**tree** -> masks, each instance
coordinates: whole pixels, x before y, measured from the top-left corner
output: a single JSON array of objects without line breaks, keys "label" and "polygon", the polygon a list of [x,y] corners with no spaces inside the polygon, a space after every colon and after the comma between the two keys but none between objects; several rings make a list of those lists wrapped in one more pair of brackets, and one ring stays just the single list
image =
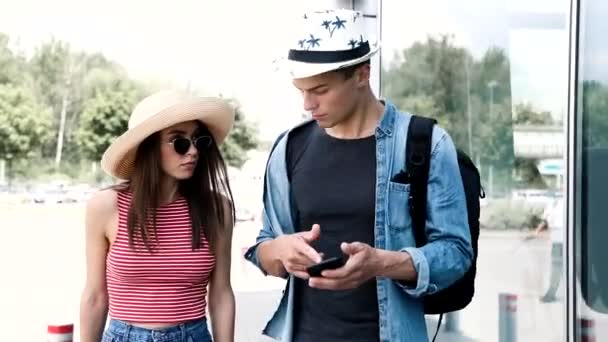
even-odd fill
[{"label": "tree", "polygon": [[240,106],[236,101],[232,101],[236,109],[234,126],[227,138],[220,148],[224,158],[230,166],[239,167],[243,165],[247,158],[246,154],[248,150],[254,149],[258,146],[257,129],[250,123],[246,121],[243,114]]},{"label": "tree", "polygon": [[25,68],[25,61],[23,57],[15,54],[9,47],[9,36],[2,33],[0,33],[0,84],[21,84]]},{"label": "tree", "polygon": [[[150,89],[131,79],[122,67],[99,53],[92,54],[73,51],[67,43],[53,39],[42,44],[36,50],[30,60],[10,50],[8,36],[0,34],[0,84],[12,85],[0,89],[0,121],[0,158],[23,158],[24,152],[15,147],[26,148],[28,155],[35,155],[43,160],[55,158],[55,166],[48,169],[56,171],[62,161],[70,162],[70,168],[79,162],[89,160],[98,161],[111,142],[126,130],[129,117],[136,103],[148,93]],[[237,107],[236,120],[233,128],[222,149],[229,165],[240,166],[246,159],[246,151],[257,146],[256,127],[246,121],[238,104],[234,101]],[[27,171],[31,161],[25,161],[17,165]],[[40,119],[40,123],[28,127],[33,118]]]},{"label": "tree", "polygon": [[[53,109],[54,117],[54,128],[57,136],[47,149],[45,154],[49,156],[54,154],[56,167],[59,167],[65,151],[74,153],[77,149],[69,145],[73,140],[75,133],[78,129],[79,116],[83,109],[85,100],[92,97],[87,92],[88,88],[84,84],[86,77],[91,70],[98,68],[109,68],[114,65],[101,54],[88,54],[81,52],[73,52],[67,43],[52,39],[51,41],[43,43],[36,51],[30,62],[30,71],[32,76],[34,87],[39,97],[43,99],[47,105]],[[68,158],[75,156],[68,154]]]},{"label": "tree", "polygon": [[454,46],[452,35],[441,35],[436,38],[429,36],[425,42],[417,42],[397,56],[392,65],[383,74],[385,93],[398,107],[416,114],[433,117],[450,132],[457,146],[467,146],[468,132],[467,127],[459,125],[466,120],[467,88],[462,86],[467,84],[467,65],[472,58],[466,49]]},{"label": "tree", "polygon": [[544,189],[548,188],[548,187],[538,169],[537,165],[537,161],[533,159],[521,158],[515,158],[515,169],[517,170],[519,181],[523,188],[529,188]]},{"label": "tree", "polygon": [[494,189],[499,192],[506,191],[510,186],[510,176],[514,161],[509,60],[501,48],[489,48],[479,62],[475,60],[470,52],[464,48],[456,46],[451,35],[441,35],[437,37],[429,37],[423,42],[417,42],[396,55],[394,60],[383,73],[383,95],[395,103],[400,109],[421,115],[433,117],[448,131],[456,146],[466,152],[482,166],[482,175],[486,181],[500,180],[500,185]]},{"label": "tree", "polygon": [[[536,159],[524,158],[515,158],[514,163],[514,168],[516,171],[517,177],[517,182],[520,187],[531,188],[546,188],[548,187],[538,169]],[[546,111],[536,111],[530,103],[521,103],[515,106],[514,115],[514,125],[540,125],[544,126],[556,124],[555,123],[550,112]]]},{"label": "tree", "polygon": [[0,159],[8,160],[9,168],[9,180],[10,178],[11,165],[13,161],[34,157],[40,152],[40,146],[43,146],[49,138],[48,134],[52,118],[50,110],[39,104],[32,93],[25,88],[18,86],[7,84],[5,85],[0,85]]},{"label": "tree", "polygon": [[[113,78],[107,73],[99,73],[95,78],[88,81],[96,84],[94,96],[85,103],[81,119],[81,125],[76,138],[81,153],[87,160],[99,161],[107,147],[120,135],[127,130],[128,121],[130,114],[137,102],[144,96],[145,92],[142,87],[129,80],[118,78]],[[222,145],[220,149],[227,163],[232,166],[239,167],[246,161],[246,152],[258,146],[257,131],[253,125],[246,121],[239,105],[232,101],[236,106],[235,122],[231,132]]]},{"label": "tree", "polygon": [[510,65],[509,60],[504,50],[498,47],[492,47],[487,50],[481,60],[474,65],[472,75],[471,88],[473,93],[481,98],[483,102],[488,104],[495,103],[510,103],[511,95],[510,78],[511,80],[510,69]]},{"label": "tree", "polygon": [[550,112],[546,111],[539,112],[533,109],[532,104],[518,104],[515,108],[515,118],[514,123],[520,125],[550,125],[555,123],[552,117]]},{"label": "tree", "polygon": [[85,102],[83,112],[81,118],[81,124],[76,136],[76,140],[81,152],[86,159],[97,161],[100,160],[104,152],[107,148],[116,138],[127,130],[129,117],[135,105],[141,98],[141,90],[132,82],[128,80],[115,80],[117,86],[113,89],[100,89],[96,91],[94,97],[89,99]]},{"label": "tree", "polygon": [[30,69],[35,89],[39,97],[44,100],[45,104],[52,109],[55,118],[54,123],[54,129],[56,132],[56,140],[48,147],[44,154],[51,155],[54,151],[55,157],[55,163],[57,167],[61,161],[65,131],[65,124],[71,112],[70,105],[72,101],[71,95],[71,89],[74,85],[73,76],[75,68],[73,58],[68,44],[54,39],[49,42],[42,44],[36,51],[30,62]]},{"label": "tree", "polygon": [[582,103],[583,123],[583,145],[586,147],[608,147],[608,120],[606,119],[608,114],[608,87],[597,81],[584,81],[582,89]]},{"label": "tree", "polygon": [[513,179],[513,170],[515,166],[513,131],[513,112],[511,95],[510,70],[509,60],[504,50],[498,47],[492,47],[487,50],[479,62],[475,63],[472,74],[471,89],[474,98],[479,99],[479,107],[473,109],[475,119],[472,125],[473,132],[475,132],[474,145],[479,158],[481,170],[491,196],[492,195],[508,193],[512,187]]}]

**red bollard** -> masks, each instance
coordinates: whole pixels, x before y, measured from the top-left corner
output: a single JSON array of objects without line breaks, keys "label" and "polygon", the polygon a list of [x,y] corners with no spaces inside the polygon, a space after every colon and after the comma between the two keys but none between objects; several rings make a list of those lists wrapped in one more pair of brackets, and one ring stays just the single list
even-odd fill
[{"label": "red bollard", "polygon": [[583,318],[579,318],[578,321],[578,325],[580,337],[580,342],[596,342],[595,333],[595,323],[593,319]]},{"label": "red bollard", "polygon": [[47,330],[47,342],[73,342],[73,336],[74,324],[67,324],[65,325],[48,325]]}]

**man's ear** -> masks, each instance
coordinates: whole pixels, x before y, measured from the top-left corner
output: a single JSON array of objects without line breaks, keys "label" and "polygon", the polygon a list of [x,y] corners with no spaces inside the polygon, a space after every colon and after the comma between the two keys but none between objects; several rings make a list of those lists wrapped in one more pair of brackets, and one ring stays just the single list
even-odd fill
[{"label": "man's ear", "polygon": [[357,85],[360,86],[366,86],[369,84],[371,72],[371,66],[369,63],[365,63],[367,64],[362,65],[358,68],[357,69],[354,76],[356,77]]}]

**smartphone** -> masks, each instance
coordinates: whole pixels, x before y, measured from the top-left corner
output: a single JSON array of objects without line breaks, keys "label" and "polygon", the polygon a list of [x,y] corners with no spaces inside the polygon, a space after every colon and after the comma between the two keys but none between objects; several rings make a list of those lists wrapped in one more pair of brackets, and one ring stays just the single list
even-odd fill
[{"label": "smartphone", "polygon": [[333,257],[326,259],[319,263],[311,266],[307,268],[308,274],[312,277],[320,277],[322,271],[329,269],[335,269],[341,267],[345,264],[345,257],[341,256],[342,257]]}]

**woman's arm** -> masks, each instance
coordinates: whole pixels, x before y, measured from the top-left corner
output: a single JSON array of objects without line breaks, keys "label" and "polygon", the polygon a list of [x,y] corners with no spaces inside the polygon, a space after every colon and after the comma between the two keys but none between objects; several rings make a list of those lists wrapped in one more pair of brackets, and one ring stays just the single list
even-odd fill
[{"label": "woman's arm", "polygon": [[109,246],[106,230],[111,219],[115,218],[116,194],[113,190],[105,190],[95,194],[87,203],[85,224],[86,228],[85,238],[86,262],[86,280],[80,303],[80,341],[85,342],[97,342],[101,340],[106,320],[108,308],[108,300],[105,273],[106,259]]},{"label": "woman's arm", "polygon": [[234,342],[235,300],[230,278],[232,233],[233,229],[232,209],[227,204],[226,212],[227,217],[225,221],[227,225],[223,231],[218,235],[215,248],[216,258],[216,264],[210,280],[208,300],[212,326],[213,340],[216,342]]}]

